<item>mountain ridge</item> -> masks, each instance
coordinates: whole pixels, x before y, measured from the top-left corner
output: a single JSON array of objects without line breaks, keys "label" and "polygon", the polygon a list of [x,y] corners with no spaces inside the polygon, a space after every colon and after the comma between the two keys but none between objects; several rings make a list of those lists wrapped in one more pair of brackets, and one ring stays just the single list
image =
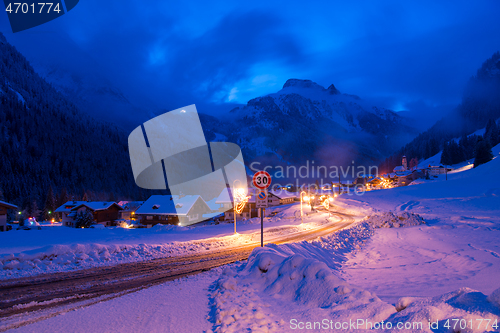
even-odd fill
[{"label": "mountain ridge", "polygon": [[382,160],[387,155],[418,134],[417,130],[408,125],[405,118],[399,116],[396,112],[375,106],[357,96],[341,93],[333,84],[327,89],[312,80],[288,79],[279,91],[249,100],[245,105],[232,109],[228,115],[229,122],[221,118],[216,130],[210,131],[222,133],[231,141],[240,145],[246,159],[250,161],[262,161],[279,164],[299,164],[307,160],[316,160],[319,164],[336,165],[351,165],[353,160],[357,164],[372,165]]}]

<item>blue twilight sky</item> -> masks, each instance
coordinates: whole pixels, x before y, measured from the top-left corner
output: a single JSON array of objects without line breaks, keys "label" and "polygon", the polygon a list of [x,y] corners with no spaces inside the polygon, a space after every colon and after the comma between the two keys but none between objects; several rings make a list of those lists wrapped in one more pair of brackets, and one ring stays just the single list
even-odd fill
[{"label": "blue twilight sky", "polygon": [[[74,42],[108,71],[112,80],[126,92],[145,95],[161,108],[172,109],[193,103],[202,104],[213,102],[221,109],[228,103],[246,103],[249,99],[279,90],[288,77],[310,79],[324,86],[334,83],[340,91],[355,94],[397,111],[424,104],[431,106],[459,103],[461,93],[468,79],[487,58],[500,49],[500,0],[484,1],[402,1],[289,1],[172,1],[82,0],[71,12],[34,30],[49,36],[55,31],[67,33]],[[0,31],[10,32],[5,17],[1,17]]]}]

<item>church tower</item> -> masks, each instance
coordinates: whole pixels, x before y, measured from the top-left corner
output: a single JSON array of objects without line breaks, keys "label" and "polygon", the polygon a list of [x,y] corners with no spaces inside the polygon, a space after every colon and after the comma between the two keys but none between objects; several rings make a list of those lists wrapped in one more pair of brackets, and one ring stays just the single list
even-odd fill
[{"label": "church tower", "polygon": [[409,170],[408,169],[407,163],[407,159],[406,156],[403,156],[402,159],[402,165],[405,171]]}]

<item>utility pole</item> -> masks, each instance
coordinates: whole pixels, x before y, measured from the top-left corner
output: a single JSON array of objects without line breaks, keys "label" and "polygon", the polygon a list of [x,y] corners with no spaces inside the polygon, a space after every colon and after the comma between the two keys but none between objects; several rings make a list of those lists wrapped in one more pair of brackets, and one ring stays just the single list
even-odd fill
[{"label": "utility pole", "polygon": [[263,222],[264,212],[264,208],[260,208],[261,212],[261,239],[261,247],[263,247]]},{"label": "utility pole", "polygon": [[341,182],[340,173],[339,176],[339,197],[341,194]]}]

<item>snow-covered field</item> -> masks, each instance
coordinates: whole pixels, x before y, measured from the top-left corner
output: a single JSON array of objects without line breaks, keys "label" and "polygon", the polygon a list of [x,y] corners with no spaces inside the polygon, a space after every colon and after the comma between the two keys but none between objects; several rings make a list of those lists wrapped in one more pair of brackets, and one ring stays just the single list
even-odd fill
[{"label": "snow-covered field", "polygon": [[[448,182],[441,176],[438,180],[412,186],[369,192],[361,196],[341,196],[336,202],[344,211],[370,216],[364,221],[316,241],[281,245],[271,245],[255,249],[247,262],[226,266],[201,275],[167,283],[23,327],[18,331],[35,332],[90,331],[94,330],[109,331],[119,327],[122,332],[152,331],[173,332],[250,332],[340,331],[355,332],[372,328],[386,332],[471,332],[500,331],[500,158],[476,168],[448,175]],[[280,215],[281,224],[294,214],[290,211]],[[171,299],[181,299],[179,306],[171,306]],[[122,309],[126,315],[112,315]],[[108,315],[103,313],[105,309],[112,309]],[[256,226],[250,223],[241,228]]]}]

